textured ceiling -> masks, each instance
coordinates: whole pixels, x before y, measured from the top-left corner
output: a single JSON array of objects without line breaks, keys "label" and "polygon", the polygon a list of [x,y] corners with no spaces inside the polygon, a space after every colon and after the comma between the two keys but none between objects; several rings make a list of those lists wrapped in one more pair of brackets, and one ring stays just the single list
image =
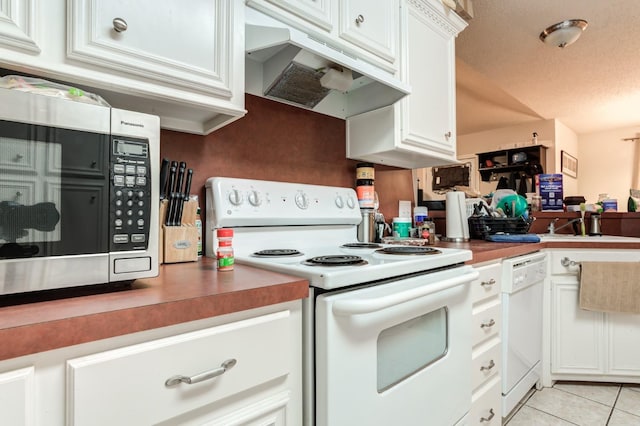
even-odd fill
[{"label": "textured ceiling", "polygon": [[[457,72],[458,134],[466,134],[535,120],[556,118],[579,134],[590,133],[602,130],[640,125],[640,0],[473,0],[474,18],[456,40]],[[580,38],[573,44],[562,49],[544,44],[538,38],[541,31],[554,23],[573,18],[586,19],[589,25]]]}]

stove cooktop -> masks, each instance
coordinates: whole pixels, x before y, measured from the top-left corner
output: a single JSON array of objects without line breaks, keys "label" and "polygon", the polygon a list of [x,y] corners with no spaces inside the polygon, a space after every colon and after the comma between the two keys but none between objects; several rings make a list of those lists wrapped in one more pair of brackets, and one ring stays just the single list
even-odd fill
[{"label": "stove cooktop", "polygon": [[268,256],[256,256],[255,252],[249,253],[236,253],[236,263],[244,264],[302,277],[310,281],[310,285],[328,290],[358,284],[366,283],[384,279],[456,265],[471,259],[471,251],[456,249],[390,245],[376,245],[375,246],[359,247],[340,245],[294,249],[277,249],[285,253],[292,252],[296,255]]}]

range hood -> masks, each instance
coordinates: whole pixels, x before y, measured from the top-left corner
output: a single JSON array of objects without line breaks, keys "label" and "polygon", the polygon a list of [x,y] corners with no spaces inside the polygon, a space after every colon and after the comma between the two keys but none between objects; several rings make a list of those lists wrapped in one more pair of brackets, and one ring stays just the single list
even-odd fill
[{"label": "range hood", "polygon": [[245,73],[245,89],[247,93],[272,99],[343,119],[358,114],[390,105],[410,93],[410,86],[400,81],[389,72],[326,44],[316,38],[272,18],[250,7],[246,7],[245,42],[246,50]]}]

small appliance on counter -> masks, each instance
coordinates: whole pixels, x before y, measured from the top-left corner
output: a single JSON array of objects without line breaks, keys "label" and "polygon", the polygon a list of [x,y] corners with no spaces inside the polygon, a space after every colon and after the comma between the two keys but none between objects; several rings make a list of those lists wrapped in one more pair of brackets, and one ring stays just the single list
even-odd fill
[{"label": "small appliance on counter", "polygon": [[39,94],[0,88],[0,149],[4,167],[0,169],[0,255],[0,295],[100,284],[123,283],[158,275],[159,170],[160,122],[157,116],[122,110],[99,104],[90,104]]},{"label": "small appliance on counter", "polygon": [[461,191],[451,191],[446,194],[446,237],[440,238],[444,241],[453,242],[463,242],[469,240],[469,229],[467,215],[467,210],[465,198],[465,193]]}]

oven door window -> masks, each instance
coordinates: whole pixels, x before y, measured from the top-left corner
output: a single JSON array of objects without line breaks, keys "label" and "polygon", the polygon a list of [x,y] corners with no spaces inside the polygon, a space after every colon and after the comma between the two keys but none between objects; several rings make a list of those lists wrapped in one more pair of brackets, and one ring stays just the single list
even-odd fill
[{"label": "oven door window", "polygon": [[0,259],[6,259],[101,253],[108,252],[108,208],[109,184],[108,155],[109,135],[12,122],[0,121],[0,225]]},{"label": "oven door window", "polygon": [[377,392],[381,393],[408,377],[440,359],[447,353],[448,346],[447,329],[447,311],[446,306],[436,310],[386,329],[379,334],[377,342]]}]

